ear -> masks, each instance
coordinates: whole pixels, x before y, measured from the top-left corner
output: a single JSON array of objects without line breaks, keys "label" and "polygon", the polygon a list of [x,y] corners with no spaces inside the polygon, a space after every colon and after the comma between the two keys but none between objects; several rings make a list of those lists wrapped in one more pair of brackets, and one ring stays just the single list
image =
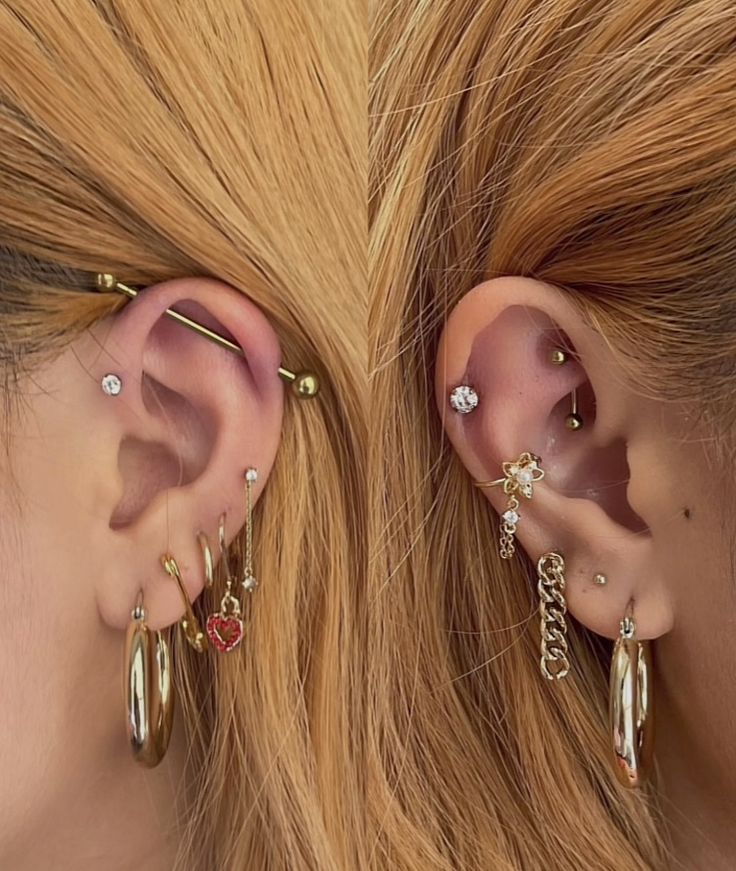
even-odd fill
[{"label": "ear", "polygon": [[[472,479],[493,480],[503,477],[501,465],[528,451],[541,457],[545,475],[530,500],[522,498],[516,539],[534,562],[546,551],[561,550],[566,562],[566,595],[570,612],[585,626],[606,637],[615,638],[628,603],[633,600],[639,638],[655,638],[673,626],[672,603],[658,555],[657,524],[664,511],[657,445],[664,435],[655,403],[631,390],[611,348],[559,290],[529,278],[501,277],[471,289],[452,312],[441,339],[436,372],[436,398],[447,434]],[[463,383],[473,387],[480,400],[472,413],[457,414],[449,403],[450,390]],[[574,432],[565,425],[575,389],[583,426]],[[499,513],[505,510],[506,498],[501,487],[480,490]],[[568,359],[561,366],[552,362],[555,349],[565,349]],[[593,583],[598,573],[608,578],[605,587]]]},{"label": "ear", "polygon": [[[246,520],[244,471],[251,466],[259,471],[253,498],[262,491],[279,446],[284,391],[277,374],[280,358],[278,338],[263,314],[242,294],[216,280],[192,278],[169,281],[144,290],[119,313],[93,330],[94,339],[77,351],[77,357],[96,383],[76,394],[80,420],[88,421],[87,461],[96,464],[98,484],[92,516],[97,536],[90,557],[101,559],[96,581],[97,605],[104,620],[113,627],[124,628],[141,590],[151,628],[167,627],[182,617],[184,608],[179,589],[160,564],[164,553],[175,556],[191,601],[201,593],[205,582],[203,555],[196,536],[204,531],[216,556],[219,516],[226,512],[228,540],[233,538]],[[164,315],[170,307],[231,339],[244,350],[244,358],[228,351]],[[107,395],[100,387],[101,378],[110,372],[122,379],[122,389],[118,396]]]}]

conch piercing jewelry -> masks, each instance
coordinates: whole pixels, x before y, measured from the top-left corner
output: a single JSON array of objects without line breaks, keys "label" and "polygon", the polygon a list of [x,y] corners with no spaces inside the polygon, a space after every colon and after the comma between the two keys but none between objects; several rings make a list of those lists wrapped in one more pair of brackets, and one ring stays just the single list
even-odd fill
[{"label": "conch piercing jewelry", "polygon": [[653,753],[654,699],[652,659],[649,642],[637,640],[637,631],[633,610],[633,601],[630,601],[620,625],[620,632],[614,648],[611,665],[609,705],[611,741],[615,774],[619,782],[625,787],[634,788],[641,786],[646,780],[650,768]]},{"label": "conch piercing jewelry", "polygon": [[248,468],[245,473],[246,511],[246,542],[242,585],[245,591],[251,593],[257,588],[258,582],[254,574],[253,561],[253,487],[259,477],[256,468]]},{"label": "conch piercing jewelry", "polygon": [[178,564],[172,555],[168,554],[161,557],[162,566],[170,577],[176,581],[185,607],[185,614],[180,623],[185,636],[191,647],[199,653],[204,652],[207,648],[207,640],[192,609],[191,603],[184,584]]},{"label": "conch piercing jewelry", "polygon": [[[318,377],[315,373],[307,371],[293,372],[280,365],[277,371],[280,377],[291,384],[292,390],[297,397],[303,399],[313,398],[319,393],[320,385]],[[235,343],[193,320],[171,309],[167,309],[165,314],[184,326],[194,331],[224,348],[242,357],[244,356],[243,349]],[[96,274],[95,284],[98,291],[103,292],[117,291],[133,299],[137,296],[139,291],[118,281],[114,275],[105,273]]]},{"label": "conch piercing jewelry", "polygon": [[103,376],[100,383],[103,392],[110,396],[117,396],[121,393],[123,385],[121,378],[117,374],[109,373]]},{"label": "conch piercing jewelry", "polygon": [[[565,419],[565,426],[572,431],[576,431],[582,428],[584,424],[583,419],[578,411],[578,406],[577,389],[573,388],[571,395],[571,410]],[[569,353],[561,348],[555,348],[551,353],[550,358],[550,362],[555,365],[564,365],[570,358]]]},{"label": "conch piercing jewelry", "polygon": [[557,552],[548,552],[539,559],[537,566],[541,639],[540,652],[540,667],[543,676],[549,680],[558,680],[564,678],[569,672],[566,614],[567,608],[564,594],[566,582],[564,573],[565,563],[562,555]]},{"label": "conch piercing jewelry", "polygon": [[226,520],[226,514],[220,516],[218,535],[222,562],[226,576],[226,586],[224,595],[221,601],[219,611],[212,614],[207,618],[206,627],[208,636],[219,652],[224,653],[230,652],[240,644],[243,636],[243,625],[240,602],[232,593],[232,589],[235,582],[232,573],[227,550],[225,524]]},{"label": "conch piercing jewelry", "polygon": [[140,592],[126,635],[124,662],[124,687],[127,735],[135,760],[146,767],[154,767],[161,761],[167,750],[172,728],[175,698],[169,647],[162,633],[150,630],[146,623],[146,614],[143,604],[143,596]]},{"label": "conch piercing jewelry", "polygon": [[477,407],[479,400],[478,395],[474,389],[467,385],[459,385],[452,390],[449,396],[449,401],[452,408],[457,412],[461,414],[467,414],[472,412]]},{"label": "conch piercing jewelry", "polygon": [[511,559],[516,551],[514,538],[521,515],[518,513],[519,505],[518,493],[529,499],[533,496],[533,485],[543,479],[545,474],[540,467],[541,458],[529,452],[523,452],[515,462],[505,462],[501,465],[505,477],[491,481],[474,481],[474,486],[482,488],[501,486],[508,498],[506,510],[501,516],[502,520],[499,543],[501,558]]}]

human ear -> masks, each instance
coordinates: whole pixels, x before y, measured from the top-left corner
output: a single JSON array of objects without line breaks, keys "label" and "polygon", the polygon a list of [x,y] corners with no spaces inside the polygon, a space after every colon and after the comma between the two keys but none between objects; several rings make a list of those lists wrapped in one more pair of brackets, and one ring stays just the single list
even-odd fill
[{"label": "human ear", "polygon": [[[545,552],[556,550],[565,555],[568,609],[580,622],[609,639],[618,636],[619,623],[630,602],[634,602],[639,638],[655,638],[670,630],[673,620],[671,596],[657,558],[656,519],[664,509],[657,446],[664,434],[655,404],[628,386],[625,375],[612,349],[559,290],[532,279],[508,276],[488,281],[470,290],[451,313],[441,338],[436,369],[436,399],[447,435],[472,480],[483,481],[502,478],[501,465],[527,451],[541,457],[545,478],[535,486],[531,500],[522,499],[516,539],[534,562]],[[473,413],[459,414],[452,409],[448,398],[455,385],[471,385],[480,399]],[[480,490],[499,514],[505,510],[507,500],[500,486]],[[575,389],[583,427],[573,432],[566,423]],[[566,352],[566,363],[555,365],[552,354],[561,348]],[[606,576],[606,585],[594,583],[597,575]]]},{"label": "human ear", "polygon": [[[64,390],[73,402],[78,421],[87,422],[74,447],[85,465],[84,476],[95,478],[92,503],[89,507],[91,555],[99,564],[94,587],[99,612],[110,627],[125,627],[140,590],[143,594],[148,623],[153,630],[170,625],[183,616],[182,593],[160,564],[165,553],[176,557],[190,601],[201,593],[205,579],[202,552],[196,536],[204,531],[216,553],[219,517],[226,512],[228,538],[232,538],[245,522],[245,469],[256,468],[259,476],[252,493],[257,500],[273,464],[280,439],[284,390],[277,375],[281,354],[276,334],[261,311],[241,293],[217,280],[184,277],[145,289],[118,314],[104,321],[74,347],[74,359],[60,362],[65,378]],[[165,316],[170,307],[229,338],[243,349],[243,357],[231,353]],[[123,386],[118,395],[109,395],[99,386],[105,374],[116,374]]]}]

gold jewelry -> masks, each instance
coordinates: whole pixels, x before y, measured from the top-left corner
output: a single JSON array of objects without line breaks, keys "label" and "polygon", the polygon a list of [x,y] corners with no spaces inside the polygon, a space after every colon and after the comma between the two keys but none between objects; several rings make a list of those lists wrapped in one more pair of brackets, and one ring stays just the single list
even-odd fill
[{"label": "gold jewelry", "polygon": [[185,636],[191,647],[199,653],[204,652],[207,648],[207,638],[201,629],[192,609],[191,603],[184,584],[179,567],[174,557],[169,553],[161,557],[163,567],[169,576],[176,581],[185,607],[185,614],[180,623]]},{"label": "gold jewelry", "polygon": [[151,631],[147,625],[142,593],[140,593],[126,634],[125,651],[125,682],[124,686],[127,734],[135,760],[146,767],[155,767],[165,755],[172,730],[175,692],[172,681],[171,662],[168,644],[160,631]]},{"label": "gold jewelry", "polygon": [[246,543],[244,559],[244,567],[242,585],[245,591],[251,593],[257,588],[258,582],[254,574],[253,561],[253,487],[257,480],[258,474],[256,468],[248,468],[245,473],[246,511]]},{"label": "gold jewelry", "polygon": [[202,552],[205,574],[205,586],[210,589],[214,583],[214,560],[207,535],[201,531],[196,535]]},{"label": "gold jewelry", "polygon": [[232,588],[235,581],[231,569],[227,550],[225,526],[226,515],[222,513],[219,523],[218,535],[221,553],[221,557],[226,576],[226,587],[224,595],[221,601],[219,611],[208,616],[206,623],[207,634],[219,652],[224,653],[230,652],[240,644],[243,636],[243,625],[240,602],[232,593]]},{"label": "gold jewelry", "polygon": [[[291,384],[293,393],[300,399],[314,398],[319,392],[320,386],[318,375],[310,371],[293,372],[280,365],[277,371],[280,377]],[[237,344],[199,323],[171,309],[166,309],[165,314],[184,326],[196,332],[200,335],[241,357],[245,356],[243,349]],[[107,273],[98,273],[95,280],[96,289],[101,292],[117,291],[133,299],[137,296],[139,291],[118,281],[114,275]]]},{"label": "gold jewelry", "polygon": [[610,730],[615,774],[619,782],[627,788],[636,788],[644,783],[649,773],[653,752],[654,704],[653,669],[649,642],[638,640],[632,600],[628,605],[620,626],[620,634],[615,644],[611,663],[609,700]]},{"label": "gold jewelry", "polygon": [[[583,419],[578,411],[578,404],[577,389],[573,388],[571,396],[571,403],[572,401],[571,412],[565,417],[565,426],[572,431],[576,431],[582,428],[584,424]],[[563,365],[569,361],[570,357],[569,352],[561,348],[556,348],[551,351],[550,362],[554,365]]]},{"label": "gold jewelry", "polygon": [[541,639],[540,652],[540,667],[543,676],[549,680],[558,680],[564,678],[569,672],[566,614],[567,608],[564,594],[566,583],[564,572],[565,568],[564,558],[558,552],[548,552],[539,559],[537,566]]},{"label": "gold jewelry", "polygon": [[514,536],[521,516],[518,512],[519,504],[518,493],[529,499],[533,496],[533,485],[544,478],[545,472],[540,468],[541,458],[529,452],[523,452],[515,462],[505,462],[501,465],[505,477],[490,481],[473,481],[475,487],[484,488],[501,486],[508,499],[505,512],[501,516],[502,521],[499,540],[500,554],[503,559],[511,559],[515,552]]},{"label": "gold jewelry", "polygon": [[604,586],[608,584],[608,579],[606,575],[602,573],[596,573],[593,578],[593,584],[600,586]]}]

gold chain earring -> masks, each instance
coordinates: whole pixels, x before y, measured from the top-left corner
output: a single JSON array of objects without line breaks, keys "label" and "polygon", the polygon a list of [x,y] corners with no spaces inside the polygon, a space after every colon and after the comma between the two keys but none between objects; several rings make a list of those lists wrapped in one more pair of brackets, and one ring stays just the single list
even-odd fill
[{"label": "gold chain earring", "polygon": [[198,621],[193,611],[191,603],[185,587],[177,561],[170,553],[161,557],[163,567],[169,576],[177,583],[185,608],[185,614],[180,623],[185,636],[191,647],[199,653],[204,652],[207,648],[207,637],[202,631]]},{"label": "gold chain earring", "polygon": [[543,676],[549,680],[558,680],[564,678],[570,670],[568,655],[565,590],[566,582],[564,573],[565,563],[562,555],[556,552],[548,552],[539,559],[537,566],[541,640],[540,651],[540,666]]},{"label": "gold chain earring", "polygon": [[226,588],[220,603],[220,609],[207,618],[206,626],[208,636],[219,652],[224,653],[230,652],[240,644],[243,636],[243,625],[240,602],[232,592],[234,581],[229,559],[226,537],[226,516],[223,512],[219,520],[218,535],[222,563],[226,578]]},{"label": "gold chain earring", "polygon": [[490,481],[475,481],[474,486],[481,488],[501,486],[508,498],[505,512],[501,516],[501,524],[499,542],[500,555],[504,559],[511,559],[515,552],[515,533],[521,516],[518,510],[520,506],[518,495],[522,495],[528,499],[532,498],[534,484],[543,479],[545,474],[541,467],[541,458],[529,452],[523,452],[515,462],[505,462],[501,465],[505,477]]},{"label": "gold chain earring", "polygon": [[174,708],[174,687],[172,682],[171,661],[168,645],[162,632],[150,630],[147,625],[142,593],[140,593],[126,634],[125,651],[125,680],[124,687],[127,734],[135,760],[148,767],[154,767],[161,761],[167,750],[172,728]]},{"label": "gold chain earring", "polygon": [[248,468],[245,473],[246,517],[246,537],[242,586],[246,592],[251,593],[257,588],[258,582],[254,574],[253,559],[253,488],[258,479],[258,474],[256,468]]},{"label": "gold chain earring", "polygon": [[627,788],[636,788],[644,783],[649,773],[653,752],[654,707],[653,672],[650,643],[637,640],[637,630],[633,612],[633,601],[630,601],[620,625],[619,637],[615,644],[611,664],[609,705],[611,739],[615,774],[619,782]]}]

